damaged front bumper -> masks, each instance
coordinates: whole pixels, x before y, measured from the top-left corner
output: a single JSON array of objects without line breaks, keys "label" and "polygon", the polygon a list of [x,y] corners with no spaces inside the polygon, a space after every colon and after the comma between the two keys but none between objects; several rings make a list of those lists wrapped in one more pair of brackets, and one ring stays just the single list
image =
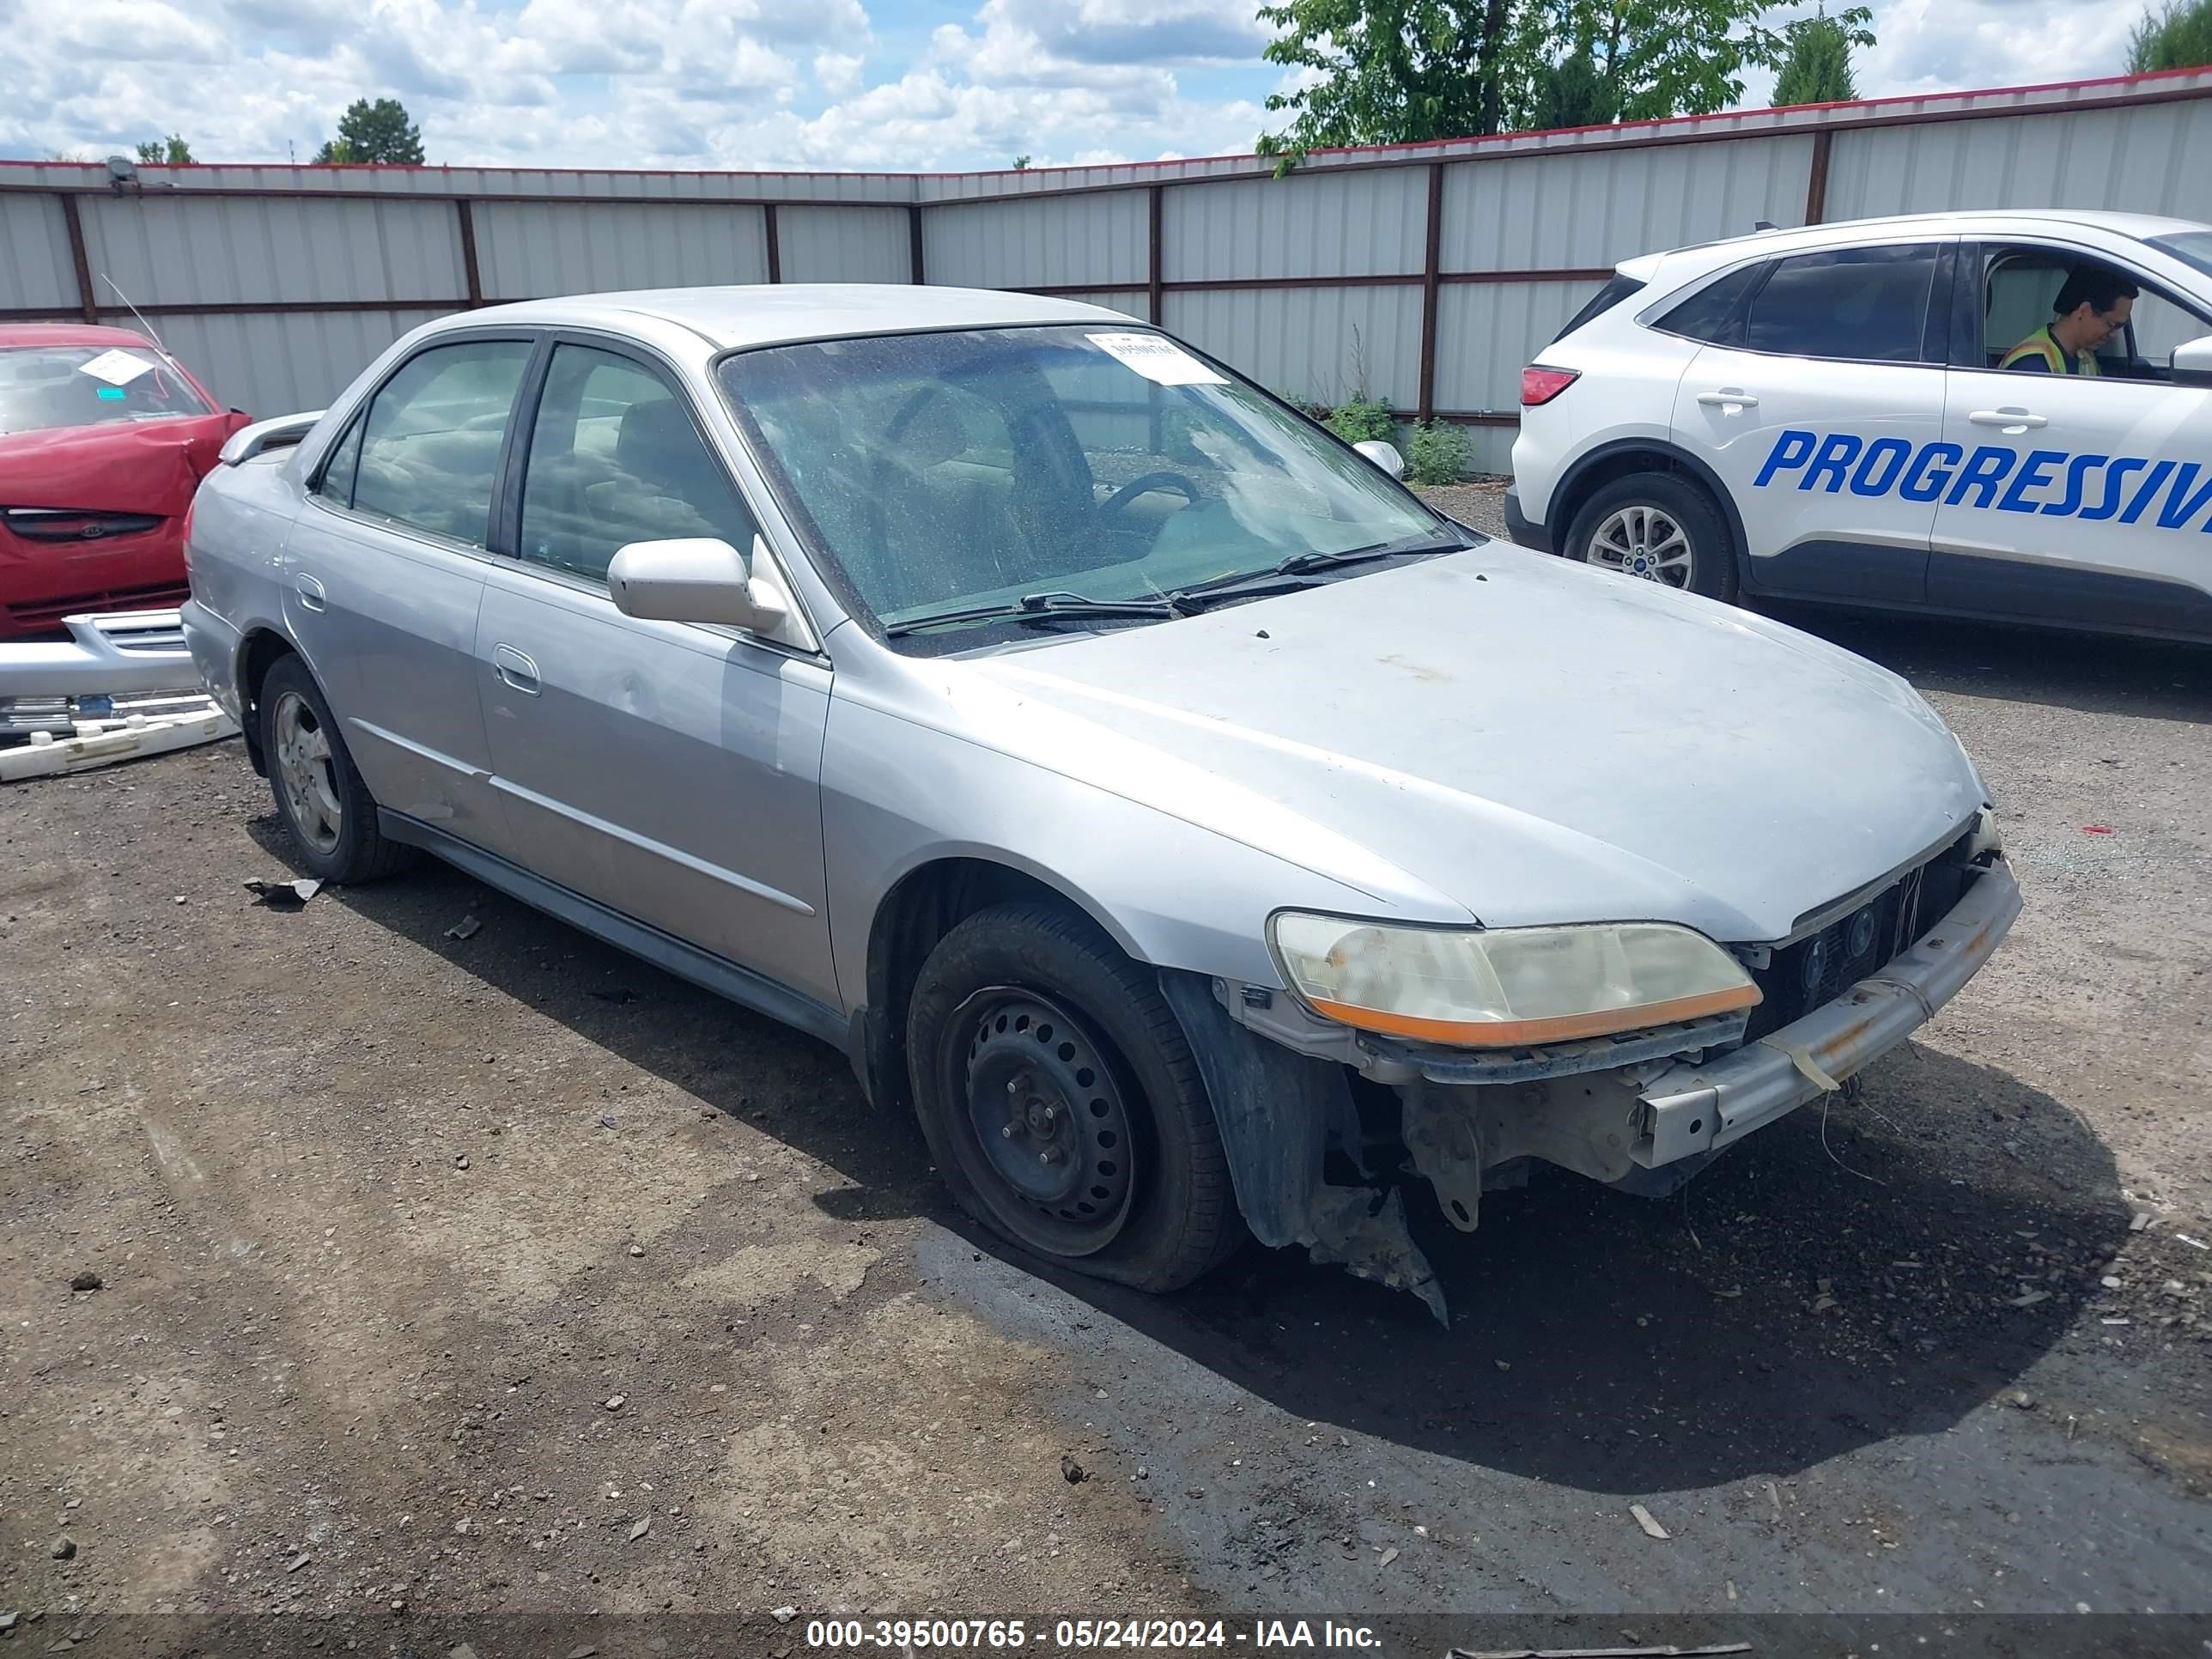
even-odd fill
[{"label": "damaged front bumper", "polygon": [[70,636],[66,641],[21,641],[0,642],[0,700],[90,696],[198,687],[200,679],[185,641],[179,611],[166,609],[72,616],[63,623]]},{"label": "damaged front bumper", "polygon": [[1643,1087],[1639,1097],[1642,1133],[1629,1146],[1630,1158],[1644,1168],[1656,1168],[1718,1150],[1827,1092],[1905,1040],[1954,995],[1989,958],[2021,911],[2020,890],[2007,864],[1997,859],[1975,878],[1944,919],[1875,974],[1854,984],[1843,995],[1757,1041],[1705,1063],[1677,1065]]},{"label": "damaged front bumper", "polygon": [[[1743,1012],[1578,1042],[1498,1052],[1443,1049],[1380,1038],[1316,1018],[1271,988],[1166,972],[1162,986],[1184,1028],[1213,1102],[1240,1206],[1255,1237],[1267,1245],[1304,1244],[1321,1260],[1419,1295],[1441,1320],[1446,1310],[1431,1267],[1406,1231],[1402,1203],[1349,1092],[1355,1073],[1398,1096],[1401,1149],[1455,1228],[1473,1230],[1486,1189],[1516,1182],[1529,1162],[1551,1163],[1627,1191],[1659,1195],[1686,1181],[1728,1145],[1826,1093],[1912,1035],[1986,963],[2021,911],[2019,887],[1991,838],[1948,912],[1896,956],[1812,1012],[1746,1044]],[[1339,1185],[1323,1173],[1329,1157],[1339,1155],[1362,1185]]]}]

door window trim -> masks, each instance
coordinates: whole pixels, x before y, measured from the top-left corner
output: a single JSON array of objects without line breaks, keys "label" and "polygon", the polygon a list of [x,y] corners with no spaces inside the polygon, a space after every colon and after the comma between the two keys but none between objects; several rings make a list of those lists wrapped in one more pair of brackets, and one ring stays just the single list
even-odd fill
[{"label": "door window trim", "polygon": [[[1991,374],[2011,373],[1991,367],[1987,361],[1987,261],[1993,251],[2033,251],[2103,264],[2123,272],[2141,289],[2193,318],[2209,333],[2212,333],[2212,321],[2197,302],[2177,295],[2166,283],[2147,274],[2142,267],[2101,247],[2089,247],[2033,234],[2016,236],[1975,237],[1961,243],[1949,368]],[[2121,375],[2045,376],[2074,384],[2176,389],[2171,380],[2139,380]],[[2134,347],[2133,322],[2130,322],[2130,344]]]},{"label": "door window trim", "polygon": [[[303,495],[323,509],[364,526],[414,538],[430,547],[480,559],[495,556],[500,529],[501,493],[515,437],[517,413],[535,368],[546,350],[543,329],[494,326],[454,328],[425,338],[398,362],[351,405],[336,438],[316,459],[306,478]],[[520,343],[532,347],[510,407],[499,459],[495,462],[485,547],[417,526],[354,507],[350,493],[346,503],[337,503],[319,491],[329,465],[356,424],[365,422],[377,397],[410,364],[429,352],[461,343]]]},{"label": "door window trim", "polygon": [[[776,547],[765,518],[705,421],[679,366],[650,346],[631,338],[579,325],[556,325],[544,328],[520,388],[509,446],[504,450],[495,481],[492,558],[501,567],[605,604],[617,617],[623,614],[614,605],[607,582],[520,556],[520,522],[529,449],[556,347],[565,343],[628,359],[654,376],[680,404],[710,461],[720,471],[775,565],[774,574],[785,596],[795,607],[811,647],[797,646],[734,627],[702,623],[680,624],[717,637],[732,640],[799,661],[821,664],[829,659],[821,642],[825,635],[789,570],[789,561]],[[750,569],[753,550],[738,549]]]}]

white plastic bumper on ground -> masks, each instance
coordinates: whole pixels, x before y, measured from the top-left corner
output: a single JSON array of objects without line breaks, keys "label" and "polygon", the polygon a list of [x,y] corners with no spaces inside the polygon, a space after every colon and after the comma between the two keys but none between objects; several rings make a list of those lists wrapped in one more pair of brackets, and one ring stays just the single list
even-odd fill
[{"label": "white plastic bumper on ground", "polygon": [[1853,985],[1842,996],[1777,1031],[1705,1064],[1680,1064],[1654,1080],[1641,1094],[1648,1130],[1630,1151],[1638,1164],[1656,1167],[1718,1149],[1818,1097],[1906,1039],[1958,991],[1987,960],[2021,912],[2020,890],[2008,866],[2001,860],[1974,880],[1947,917],[1876,974]]}]

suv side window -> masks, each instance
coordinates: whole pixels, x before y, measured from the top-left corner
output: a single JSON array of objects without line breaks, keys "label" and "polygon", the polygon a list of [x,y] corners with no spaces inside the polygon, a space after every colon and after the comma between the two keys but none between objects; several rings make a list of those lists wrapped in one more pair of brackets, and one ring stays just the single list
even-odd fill
[{"label": "suv side window", "polygon": [[632,358],[586,346],[562,343],[553,353],[532,431],[522,495],[519,554],[523,559],[602,581],[615,553],[630,543],[694,538],[722,539],[749,557],[756,521],[693,422],[685,403],[659,374]]},{"label": "suv side window", "polygon": [[1711,344],[1734,347],[1743,345],[1744,303],[1767,271],[1766,265],[1753,263],[1723,276],[1672,308],[1652,325],[1660,330]]},{"label": "suv side window", "polygon": [[[2097,353],[2100,376],[2114,379],[2163,380],[2170,377],[2173,347],[2204,335],[2212,326],[2190,309],[2149,286],[2139,275],[2093,258],[2043,246],[1984,246],[1982,363],[1971,366],[1996,368],[2013,347],[2052,319],[2052,304],[2069,276],[2080,268],[2114,268],[2139,287],[2128,329],[2112,336]],[[1961,356],[1961,364],[1971,364],[1971,356]]]},{"label": "suv side window", "polygon": [[528,342],[470,340],[428,349],[407,361],[374,394],[364,422],[351,504],[356,509],[478,547],[488,545],[492,493],[512,404],[533,347]]},{"label": "suv side window", "polygon": [[1746,321],[1745,345],[1752,351],[1845,361],[1916,363],[1923,361],[1923,342],[1940,246],[1934,243],[1828,250],[1775,260],[1765,282],[1753,298]]}]

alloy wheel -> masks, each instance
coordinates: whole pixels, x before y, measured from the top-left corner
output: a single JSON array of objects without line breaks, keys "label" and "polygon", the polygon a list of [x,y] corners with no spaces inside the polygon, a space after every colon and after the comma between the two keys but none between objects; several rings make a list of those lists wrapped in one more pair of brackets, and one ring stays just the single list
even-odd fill
[{"label": "alloy wheel", "polygon": [[1661,507],[1634,501],[1609,514],[1594,531],[1587,550],[1588,562],[1674,588],[1689,588],[1694,577],[1695,551],[1683,526]]},{"label": "alloy wheel", "polygon": [[323,730],[313,705],[298,692],[288,690],[281,694],[274,709],[275,764],[294,829],[314,853],[328,855],[337,849],[343,827],[343,809],[334,770],[334,758],[328,734]]}]

